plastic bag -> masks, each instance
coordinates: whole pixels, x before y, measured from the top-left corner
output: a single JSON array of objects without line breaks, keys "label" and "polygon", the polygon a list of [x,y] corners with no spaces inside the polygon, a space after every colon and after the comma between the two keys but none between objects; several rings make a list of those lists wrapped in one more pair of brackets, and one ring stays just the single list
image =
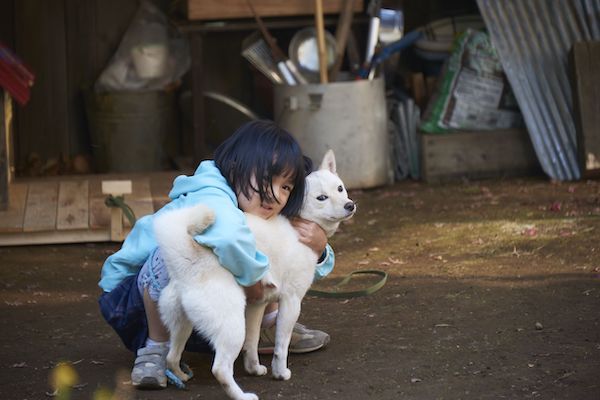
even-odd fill
[{"label": "plastic bag", "polygon": [[114,91],[157,90],[178,81],[189,68],[191,63],[187,41],[170,24],[165,14],[150,2],[142,1],[123,38],[116,52],[107,66],[103,71],[95,85],[95,90],[99,92]]},{"label": "plastic bag", "polygon": [[486,130],[516,128],[523,126],[522,116],[502,67],[495,49],[492,45],[487,33],[468,29],[457,39],[453,53],[447,62],[440,77],[441,83],[428,106],[420,128],[425,132],[434,133],[446,132],[453,129],[468,130]]}]

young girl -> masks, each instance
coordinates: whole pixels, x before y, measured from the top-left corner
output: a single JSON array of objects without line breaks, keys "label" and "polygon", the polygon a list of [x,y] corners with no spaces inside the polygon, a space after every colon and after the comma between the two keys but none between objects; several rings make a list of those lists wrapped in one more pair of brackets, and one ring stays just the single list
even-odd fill
[{"label": "young girl", "polygon": [[[222,266],[228,269],[244,289],[249,302],[261,299],[263,290],[260,280],[269,268],[268,259],[256,248],[253,236],[246,224],[243,211],[267,218],[280,214],[292,219],[302,242],[321,255],[314,277],[321,278],[333,269],[334,257],[324,232],[316,224],[296,218],[303,201],[305,175],[312,167],[309,159],[303,157],[299,145],[289,133],[269,121],[252,121],[242,126],[215,150],[215,161],[203,161],[193,176],[178,176],[169,195],[172,201],[156,213],[139,219],[119,250],[107,259],[102,269],[99,285],[104,291],[99,301],[103,316],[119,335],[127,348],[138,353],[132,372],[132,385],[144,388],[166,387],[165,366],[169,335],[160,319],[157,304],[160,292],[168,282],[168,276],[153,234],[153,219],[155,215],[172,209],[186,207],[202,203],[213,209],[216,215],[215,223],[204,232],[193,238],[201,245],[212,248]],[[323,347],[329,342],[329,334],[296,325],[289,352],[307,352]],[[265,315],[261,340],[272,340],[277,305],[270,305]],[[212,351],[204,339],[194,334],[188,342],[187,349],[193,351]],[[269,351],[273,343],[262,343],[263,350]]]}]

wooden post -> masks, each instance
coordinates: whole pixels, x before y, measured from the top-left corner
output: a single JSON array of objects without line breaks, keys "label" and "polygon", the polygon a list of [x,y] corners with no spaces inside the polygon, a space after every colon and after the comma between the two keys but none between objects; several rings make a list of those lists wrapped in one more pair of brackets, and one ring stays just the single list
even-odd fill
[{"label": "wooden post", "polygon": [[14,178],[14,170],[12,160],[12,99],[8,93],[0,88],[0,211],[8,209],[9,199],[9,184]]},{"label": "wooden post", "polygon": [[[111,212],[110,233],[110,237],[112,241],[122,241],[125,237],[123,226],[123,213],[121,208],[115,207],[110,208]],[[132,193],[132,182],[129,180],[122,180],[118,181],[102,181],[102,193],[106,195],[119,196]]]},{"label": "wooden post", "polygon": [[328,73],[327,69],[328,63],[328,57],[325,39],[324,25],[323,8],[322,0],[315,0],[315,20],[317,36],[318,50],[319,62],[320,82],[321,84],[328,83]]},{"label": "wooden post", "polygon": [[583,177],[600,176],[600,41],[574,42],[570,55],[572,90],[575,123],[577,131],[577,144],[579,165]]}]

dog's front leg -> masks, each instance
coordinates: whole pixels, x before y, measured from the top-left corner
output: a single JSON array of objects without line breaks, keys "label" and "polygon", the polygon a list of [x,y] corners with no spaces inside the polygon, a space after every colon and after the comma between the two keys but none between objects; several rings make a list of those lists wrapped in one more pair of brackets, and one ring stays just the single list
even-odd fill
[{"label": "dog's front leg", "polygon": [[290,343],[294,325],[299,317],[301,306],[301,298],[292,295],[280,298],[279,305],[279,310],[277,318],[276,327],[275,347],[272,362],[272,374],[275,379],[286,380],[291,379],[291,372],[287,367],[288,348]]},{"label": "dog's front leg", "polygon": [[260,330],[266,303],[255,303],[246,305],[246,335],[243,348],[244,364],[245,369],[250,375],[261,376],[267,374],[267,368],[260,364],[258,353],[258,344],[260,337]]}]

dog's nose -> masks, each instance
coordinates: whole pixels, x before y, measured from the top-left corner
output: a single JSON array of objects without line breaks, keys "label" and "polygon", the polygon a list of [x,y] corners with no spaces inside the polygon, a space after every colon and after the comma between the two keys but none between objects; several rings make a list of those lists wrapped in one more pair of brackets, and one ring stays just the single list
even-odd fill
[{"label": "dog's nose", "polygon": [[353,201],[349,201],[344,205],[344,209],[350,212],[354,211],[355,207],[355,203]]}]

